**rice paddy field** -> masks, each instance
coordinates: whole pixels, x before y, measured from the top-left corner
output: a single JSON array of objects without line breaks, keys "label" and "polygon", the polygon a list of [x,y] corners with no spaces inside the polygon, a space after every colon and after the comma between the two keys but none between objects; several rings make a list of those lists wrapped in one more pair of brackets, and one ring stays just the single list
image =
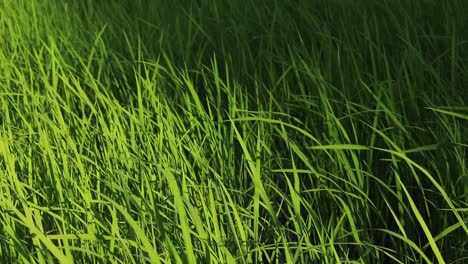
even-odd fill
[{"label": "rice paddy field", "polygon": [[199,1],[137,0],[66,1],[2,0],[0,4],[0,263],[456,263],[468,263],[468,15],[467,0],[416,1],[280,0]]}]

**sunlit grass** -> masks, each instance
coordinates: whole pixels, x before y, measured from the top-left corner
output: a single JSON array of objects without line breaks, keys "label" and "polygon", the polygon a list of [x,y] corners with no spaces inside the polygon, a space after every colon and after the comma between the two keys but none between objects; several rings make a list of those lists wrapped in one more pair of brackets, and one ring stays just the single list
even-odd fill
[{"label": "sunlit grass", "polygon": [[24,0],[0,2],[0,263],[49,263],[443,263],[464,263],[468,258],[468,169],[467,165],[468,131],[467,88],[468,79],[466,5],[463,1],[442,1],[440,6],[410,2],[398,5],[391,1],[289,1],[187,1],[128,1],[63,3]]}]

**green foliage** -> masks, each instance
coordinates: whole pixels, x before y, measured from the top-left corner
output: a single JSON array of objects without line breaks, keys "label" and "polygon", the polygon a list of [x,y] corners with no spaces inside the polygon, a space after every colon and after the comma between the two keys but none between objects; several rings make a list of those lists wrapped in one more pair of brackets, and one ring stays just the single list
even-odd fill
[{"label": "green foliage", "polygon": [[468,81],[467,22],[468,4],[461,0],[443,1],[247,1],[56,1],[8,0],[0,1],[0,263],[49,263],[461,263],[467,259],[468,223],[468,114],[466,85]]}]

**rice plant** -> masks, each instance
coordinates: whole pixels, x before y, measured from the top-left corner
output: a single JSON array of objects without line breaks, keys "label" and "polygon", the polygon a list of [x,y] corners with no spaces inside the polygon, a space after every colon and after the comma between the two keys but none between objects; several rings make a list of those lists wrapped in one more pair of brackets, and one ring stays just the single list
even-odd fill
[{"label": "rice plant", "polygon": [[468,259],[468,100],[468,2],[460,0],[426,1],[285,1],[273,0],[213,1],[60,1],[6,0],[0,2],[0,263],[465,263]]}]

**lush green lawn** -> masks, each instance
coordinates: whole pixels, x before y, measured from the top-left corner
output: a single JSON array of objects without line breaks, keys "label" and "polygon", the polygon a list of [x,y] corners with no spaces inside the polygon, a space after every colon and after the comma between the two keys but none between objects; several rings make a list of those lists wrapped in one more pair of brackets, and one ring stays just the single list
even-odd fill
[{"label": "lush green lawn", "polygon": [[463,0],[417,1],[282,1],[278,0],[200,1],[65,1],[5,0],[0,2],[0,263],[248,263],[467,263],[468,255],[468,2]]}]

